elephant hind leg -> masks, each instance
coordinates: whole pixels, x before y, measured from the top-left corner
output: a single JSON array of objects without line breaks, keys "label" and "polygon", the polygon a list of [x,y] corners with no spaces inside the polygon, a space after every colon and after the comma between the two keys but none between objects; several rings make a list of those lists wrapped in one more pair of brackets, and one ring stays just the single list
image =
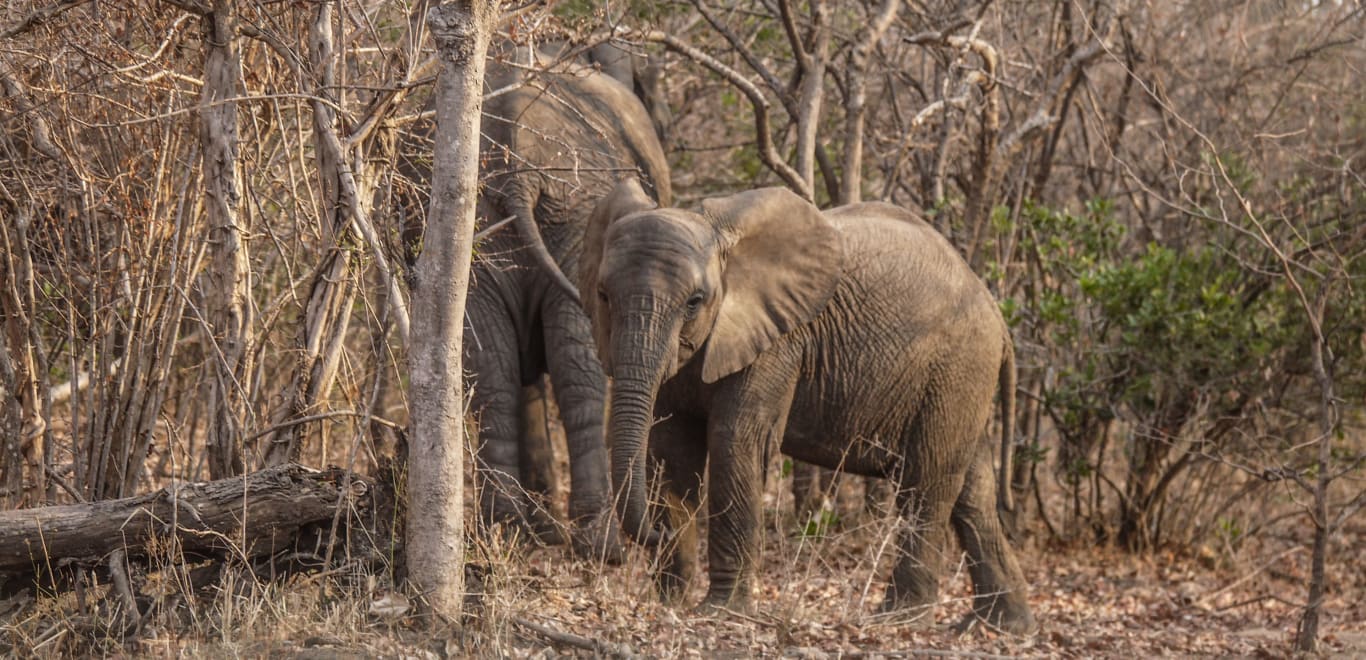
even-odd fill
[{"label": "elephant hind leg", "polygon": [[961,406],[946,405],[951,401],[961,401],[961,393],[938,391],[922,404],[922,412],[912,423],[903,437],[904,455],[900,464],[899,487],[896,497],[897,509],[903,525],[899,544],[901,555],[893,569],[892,580],[881,608],[885,611],[915,608],[910,614],[928,614],[938,599],[939,580],[950,553],[948,535],[950,516],[956,499],[961,491],[975,436],[985,424],[985,411],[980,415],[962,415]]},{"label": "elephant hind leg", "polygon": [[974,587],[974,616],[991,626],[1011,633],[1026,634],[1033,632],[1037,626],[1026,600],[1023,574],[1001,524],[996,507],[996,484],[990,448],[983,443],[976,454],[951,515],[952,525],[969,560],[969,571]]},{"label": "elephant hind leg", "polygon": [[[529,531],[526,526],[527,494],[522,486],[521,405],[520,357],[511,341],[516,335],[511,320],[495,301],[486,300],[487,296],[470,296],[470,319],[477,319],[477,327],[467,327],[465,335],[465,364],[474,375],[471,385],[471,407],[478,421],[477,441],[475,445],[475,482],[480,504],[480,532],[489,533],[496,524],[510,525],[515,533],[526,536]],[[479,338],[487,345],[479,350]]]},{"label": "elephant hind leg", "polygon": [[939,579],[946,560],[949,516],[957,481],[942,474],[937,475],[916,467],[908,460],[907,475],[903,476],[896,498],[899,517],[899,556],[893,568],[892,578],[881,607],[882,611],[905,611],[914,617],[928,617],[938,600]]}]

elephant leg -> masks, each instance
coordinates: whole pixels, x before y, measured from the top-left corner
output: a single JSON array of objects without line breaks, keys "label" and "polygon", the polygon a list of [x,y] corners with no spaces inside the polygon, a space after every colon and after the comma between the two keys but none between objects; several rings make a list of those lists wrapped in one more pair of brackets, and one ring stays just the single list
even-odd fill
[{"label": "elephant leg", "polygon": [[1026,634],[1034,631],[1037,625],[1025,598],[1026,589],[1023,575],[998,516],[996,505],[996,483],[990,446],[982,443],[979,448],[969,469],[962,490],[952,511],[951,522],[958,538],[969,559],[969,573],[973,582],[975,615],[991,626],[1011,633]]},{"label": "elephant leg", "polygon": [[651,469],[660,476],[660,487],[667,507],[663,525],[671,532],[661,549],[660,566],[654,578],[661,600],[671,606],[680,605],[686,596],[688,586],[697,574],[699,544],[697,526],[706,460],[705,425],[682,416],[674,415],[665,418],[652,428],[650,438]]},{"label": "elephant leg", "polygon": [[471,405],[478,421],[478,437],[475,447],[475,482],[479,498],[481,529],[486,531],[496,523],[524,525],[526,495],[520,483],[521,452],[520,443],[520,359],[516,344],[516,333],[511,320],[501,306],[480,296],[471,296],[469,319],[465,333],[465,365],[474,376],[471,385]]},{"label": "elephant leg", "polygon": [[710,583],[703,610],[722,608],[739,611],[752,609],[752,592],[759,559],[759,541],[761,502],[769,453],[780,447],[796,383],[795,368],[788,360],[790,356],[767,354],[761,356],[751,367],[728,378],[712,398],[713,404],[707,428],[709,492],[707,497],[709,514],[708,552]]},{"label": "elephant leg", "polygon": [[579,305],[554,291],[549,294],[543,321],[548,369],[565,431],[570,467],[570,495],[568,513],[572,525],[571,538],[573,551],[580,556],[617,564],[623,561],[625,550],[611,503],[609,465],[603,426],[606,388],[606,378],[591,342],[591,328]]},{"label": "elephant leg", "polygon": [[904,441],[905,452],[897,495],[897,509],[903,521],[899,542],[900,555],[893,569],[892,579],[881,607],[885,611],[912,609],[915,615],[928,617],[938,599],[939,580],[948,552],[949,518],[955,501],[961,490],[970,448],[961,439],[975,421],[940,412],[956,410],[940,401],[925,401],[922,414],[915,420]]},{"label": "elephant leg", "polygon": [[549,545],[559,545],[568,541],[562,526],[555,520],[552,509],[556,488],[552,439],[549,424],[549,407],[544,379],[522,389],[520,460],[521,483],[530,498],[525,515],[531,531],[540,542]]},{"label": "elephant leg", "polygon": [[957,484],[941,478],[912,478],[904,478],[896,499],[902,522],[898,540],[899,556],[893,568],[892,578],[881,607],[883,611],[908,610],[917,617],[929,615],[938,599],[939,580],[946,557],[948,536],[948,520]]}]

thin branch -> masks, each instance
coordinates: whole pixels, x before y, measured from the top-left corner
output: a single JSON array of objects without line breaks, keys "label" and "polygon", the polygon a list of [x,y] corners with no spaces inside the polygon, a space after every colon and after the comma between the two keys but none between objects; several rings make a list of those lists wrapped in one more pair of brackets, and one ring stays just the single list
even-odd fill
[{"label": "thin branch", "polygon": [[736,33],[725,24],[718,20],[706,7],[702,0],[691,0],[694,6],[702,17],[726,40],[731,47],[764,81],[767,86],[781,98],[788,95],[784,85],[739,37]]},{"label": "thin branch", "polygon": [[797,172],[777,154],[770,131],[769,102],[754,84],[732,68],[670,34],[658,30],[642,31],[628,30],[624,35],[650,42],[661,43],[670,49],[704,66],[725,79],[746,95],[753,107],[758,150],[761,161],[773,171],[794,191],[809,201],[815,200],[811,189]]},{"label": "thin branch", "polygon": [[614,644],[586,637],[572,633],[560,631],[534,622],[524,617],[515,616],[511,619],[515,624],[553,643],[608,656],[634,657],[636,655],[626,644]]},{"label": "thin branch", "polygon": [[6,40],[43,24],[55,17],[71,9],[87,3],[91,0],[69,0],[39,9],[32,12],[13,24],[0,30],[0,40]]}]

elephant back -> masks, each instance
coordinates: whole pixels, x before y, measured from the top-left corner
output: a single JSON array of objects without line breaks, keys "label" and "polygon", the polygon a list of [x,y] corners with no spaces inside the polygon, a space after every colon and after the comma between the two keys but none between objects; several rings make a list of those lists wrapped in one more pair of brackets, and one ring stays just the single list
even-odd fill
[{"label": "elephant back", "polygon": [[[518,205],[532,209],[540,226],[570,223],[581,225],[598,199],[621,178],[638,175],[646,184],[647,193],[667,204],[671,197],[667,164],[647,111],[631,90],[613,78],[590,67],[564,63],[548,71],[524,75],[523,85],[489,99],[484,108],[482,153],[487,175],[485,192],[511,213]],[[501,90],[509,80],[502,76],[490,89]]]},{"label": "elephant back", "polygon": [[967,318],[983,325],[1000,325],[1000,312],[989,290],[949,241],[921,217],[905,209],[885,203],[872,202],[856,204],[829,210],[824,213],[840,232],[845,251],[851,261],[846,267],[847,276],[856,279],[852,289],[880,299],[875,304],[905,309],[895,315],[939,324],[947,317]]}]

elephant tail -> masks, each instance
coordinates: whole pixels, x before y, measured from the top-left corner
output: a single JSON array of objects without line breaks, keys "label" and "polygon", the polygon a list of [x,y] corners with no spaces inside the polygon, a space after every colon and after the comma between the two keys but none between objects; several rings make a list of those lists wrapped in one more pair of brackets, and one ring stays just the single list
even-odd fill
[{"label": "elephant tail", "polygon": [[998,381],[1002,420],[1000,441],[1001,463],[998,486],[998,508],[1002,513],[1013,514],[1015,510],[1011,491],[1015,425],[1015,396],[1017,384],[1017,374],[1013,343],[1007,326],[1004,337],[1004,348]]},{"label": "elephant tail", "polygon": [[529,244],[528,246],[544,271],[574,302],[581,302],[578,290],[561,269],[546,245],[531,211],[532,205],[522,205],[513,212],[514,223],[518,231]]}]

